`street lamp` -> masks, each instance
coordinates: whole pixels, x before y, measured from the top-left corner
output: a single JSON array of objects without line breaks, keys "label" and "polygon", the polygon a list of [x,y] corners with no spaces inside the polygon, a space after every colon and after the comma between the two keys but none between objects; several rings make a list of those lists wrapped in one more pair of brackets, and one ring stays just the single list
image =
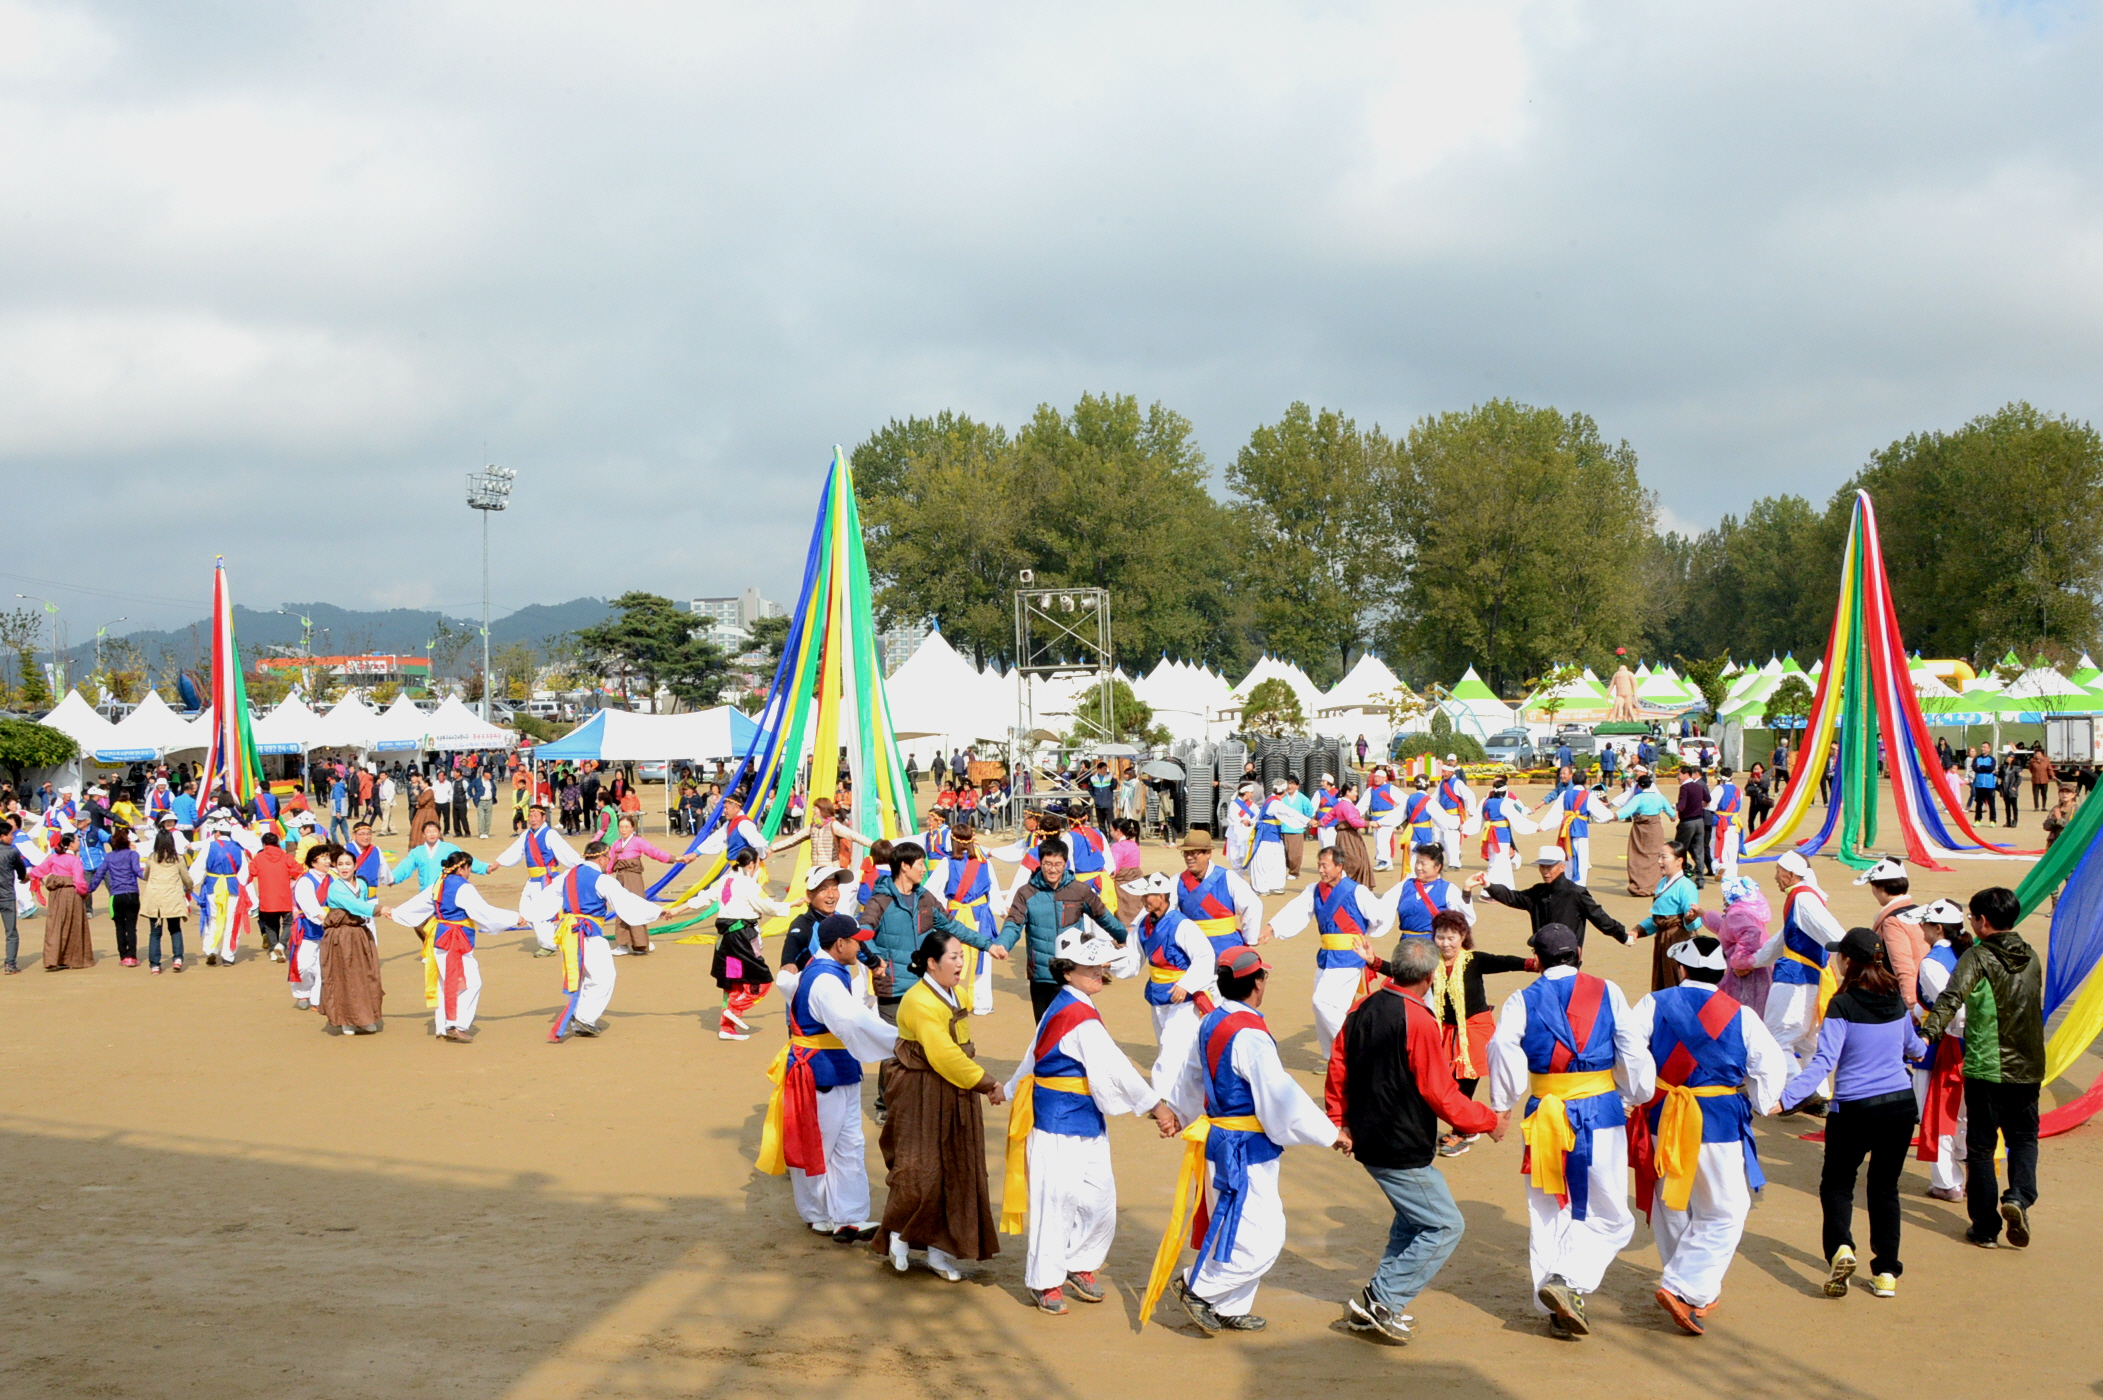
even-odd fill
[{"label": "street lamp", "polygon": [[[297,619],[302,629],[302,637],[301,650],[307,664],[302,668],[301,683],[306,693],[306,698],[311,699],[314,691],[312,672],[312,654],[311,639],[313,628],[311,618],[300,614]],[[290,615],[284,608],[275,610],[278,615]]]},{"label": "street lamp", "polygon": [[57,626],[58,605],[37,595],[29,595],[17,592],[15,596],[19,599],[40,602],[51,616],[52,646],[52,691],[54,704],[65,686],[58,649]]},{"label": "street lamp", "polygon": [[485,723],[490,719],[490,653],[489,514],[505,510],[516,475],[516,471],[489,464],[479,473],[467,475],[467,502],[472,509],[483,513],[483,614],[481,634],[483,654],[481,716]]},{"label": "street lamp", "polygon": [[108,622],[98,629],[95,635],[96,643],[96,670],[99,675],[103,669],[102,643],[110,628],[127,620],[127,617],[119,617]]}]

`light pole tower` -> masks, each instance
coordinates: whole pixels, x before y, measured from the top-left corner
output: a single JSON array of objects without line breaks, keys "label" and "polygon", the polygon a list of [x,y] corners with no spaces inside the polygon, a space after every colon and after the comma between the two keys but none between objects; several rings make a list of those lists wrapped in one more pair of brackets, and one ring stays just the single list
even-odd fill
[{"label": "light pole tower", "polygon": [[51,693],[54,704],[63,695],[64,681],[58,638],[58,605],[37,595],[29,595],[17,592],[15,596],[19,599],[40,602],[50,616],[52,657]]},{"label": "light pole tower", "polygon": [[481,629],[483,658],[480,715],[486,724],[490,718],[490,655],[489,522],[490,514],[506,508],[517,472],[490,464],[479,473],[467,475],[467,502],[473,510],[483,513],[483,616]]},{"label": "light pole tower", "polygon": [[110,621],[98,629],[95,635],[96,639],[96,670],[98,674],[102,672],[102,661],[103,642],[110,628],[120,623],[127,621],[129,617],[120,617]]}]

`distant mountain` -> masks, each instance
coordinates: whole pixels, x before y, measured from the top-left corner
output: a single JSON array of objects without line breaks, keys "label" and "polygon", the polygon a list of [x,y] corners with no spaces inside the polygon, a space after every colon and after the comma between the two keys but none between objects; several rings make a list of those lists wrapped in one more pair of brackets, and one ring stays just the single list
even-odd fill
[{"label": "distant mountain", "polygon": [[[396,653],[422,655],[442,614],[419,610],[355,611],[320,602],[285,603],[280,611],[259,611],[235,604],[235,630],[245,658],[271,647],[300,647],[302,614],[312,623],[311,645],[315,654]],[[549,639],[603,622],[612,611],[604,600],[582,597],[557,605],[530,605],[491,622],[492,647],[523,641],[541,650]],[[202,618],[190,626],[162,631],[138,631],[125,637],[139,647],[150,669],[159,670],[164,650],[179,668],[193,668],[209,644],[209,618]],[[95,647],[92,640],[69,649],[69,668],[74,675],[86,675],[93,667]],[[451,625],[473,633],[479,630],[479,619],[446,618]]]}]

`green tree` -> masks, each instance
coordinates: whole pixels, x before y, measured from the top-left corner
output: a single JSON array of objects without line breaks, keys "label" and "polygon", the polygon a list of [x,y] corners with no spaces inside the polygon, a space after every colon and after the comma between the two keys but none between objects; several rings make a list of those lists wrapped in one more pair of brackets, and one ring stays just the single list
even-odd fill
[{"label": "green tree", "polygon": [[450,673],[457,659],[479,635],[478,629],[454,625],[441,614],[436,617],[427,646],[433,679]]},{"label": "green tree", "polygon": [[[1091,688],[1075,700],[1075,723],[1067,738],[1068,744],[1078,746],[1104,741],[1137,745],[1168,743],[1172,737],[1166,727],[1155,723],[1153,709],[1138,699],[1123,680],[1114,679]],[[1112,731],[1107,737],[1102,731],[1103,684],[1111,687]]]},{"label": "green tree", "polygon": [[1868,491],[1876,507],[1884,560],[1900,625],[1909,646],[1928,655],[1989,661],[2012,646],[2029,655],[2052,643],[2079,649],[2096,641],[2103,572],[2103,441],[2092,426],[2018,402],[1973,420],[1954,432],[1915,433],[1882,450],[1834,496],[1827,509],[1829,527],[1844,532],[1857,488]]},{"label": "green tree", "polygon": [[1724,702],[1729,690],[1729,680],[1723,673],[1730,660],[1726,656],[1692,659],[1678,655],[1675,659],[1680,663],[1685,679],[1701,696],[1711,719],[1720,719]]},{"label": "green tree", "polygon": [[1243,706],[1242,729],[1246,732],[1278,736],[1305,733],[1306,719],[1300,701],[1290,685],[1283,679],[1274,677],[1258,683],[1250,692]]},{"label": "green tree", "polygon": [[514,642],[497,649],[492,655],[491,668],[496,678],[496,693],[503,698],[515,702],[529,701],[539,672],[540,660],[533,646],[522,642]]},{"label": "green tree", "polygon": [[1294,402],[1277,424],[1258,426],[1227,472],[1227,483],[1242,499],[1233,509],[1247,533],[1240,580],[1262,648],[1297,661],[1320,684],[1332,684],[1343,675],[1367,640],[1366,602],[1395,552],[1387,531],[1393,515],[1381,506],[1399,490],[1396,448],[1377,426],[1362,432],[1353,421],[1327,408],[1316,414],[1303,402]]},{"label": "green tree", "polygon": [[761,664],[762,672],[770,678],[778,665],[791,628],[791,619],[785,616],[756,619],[750,629],[753,648],[761,653],[763,659]]},{"label": "green tree", "polygon": [[283,700],[290,692],[297,675],[295,670],[259,667],[249,672],[245,680],[246,694],[252,706],[265,709]]},{"label": "green tree", "polygon": [[1476,663],[1491,688],[1505,694],[1512,679],[1537,672],[1556,658],[1593,653],[1633,634],[1643,617],[1637,566],[1651,536],[1654,502],[1638,481],[1636,455],[1626,442],[1608,445],[1589,416],[1495,400],[1468,410],[1423,419],[1409,430],[1394,507],[1401,570],[1389,619],[1395,653],[1413,656],[1419,669],[1449,677]]},{"label": "green tree", "polygon": [[705,638],[705,619],[679,608],[671,599],[641,591],[628,591],[611,601],[615,614],[604,623],[577,632],[581,652],[604,671],[619,678],[624,701],[630,697],[630,677],[640,677],[653,698],[661,687],[682,705],[703,706],[715,703],[728,672],[720,650]]},{"label": "green tree", "polygon": [[1793,674],[1784,678],[1774,689],[1765,703],[1765,716],[1771,729],[1795,726],[1776,724],[1778,720],[1801,721],[1807,716],[1814,699],[1813,691],[1802,676]]},{"label": "green tree", "polygon": [[18,788],[22,783],[25,770],[51,767],[68,762],[79,754],[79,747],[75,740],[58,730],[24,720],[0,720],[0,767],[6,767]]},{"label": "green tree", "polygon": [[20,706],[25,709],[41,708],[50,703],[49,693],[36,658],[37,645],[44,632],[42,613],[27,608],[0,611],[0,648],[12,655],[16,664],[16,689]]}]

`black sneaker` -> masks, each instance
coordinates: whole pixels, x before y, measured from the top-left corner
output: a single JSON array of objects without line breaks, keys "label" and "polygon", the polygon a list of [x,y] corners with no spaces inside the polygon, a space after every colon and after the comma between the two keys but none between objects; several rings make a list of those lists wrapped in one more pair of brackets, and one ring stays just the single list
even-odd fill
[{"label": "black sneaker", "polygon": [[2014,1248],[2027,1248],[2030,1243],[2030,1231],[2025,1207],[2017,1200],[2005,1199],[2000,1203],[1999,1210],[2005,1226],[2007,1242]]},{"label": "black sneaker", "polygon": [[1375,1331],[1395,1342],[1406,1345],[1413,1337],[1409,1316],[1395,1312],[1373,1297],[1368,1288],[1346,1302],[1346,1323],[1354,1331]]},{"label": "black sneaker", "polygon": [[1174,1290],[1177,1298],[1194,1324],[1208,1335],[1218,1334],[1223,1325],[1223,1321],[1207,1302],[1193,1293],[1189,1288],[1186,1279],[1179,1274],[1174,1281]]},{"label": "black sneaker", "polygon": [[1244,1314],[1231,1316],[1221,1315],[1219,1319],[1220,1324],[1225,1330],[1248,1331],[1261,1331],[1267,1327],[1267,1319],[1253,1314]]},{"label": "black sneaker", "polygon": [[1585,1316],[1583,1295],[1560,1276],[1553,1276],[1538,1289],[1537,1297],[1567,1332],[1579,1336],[1588,1335],[1590,1329]]}]

